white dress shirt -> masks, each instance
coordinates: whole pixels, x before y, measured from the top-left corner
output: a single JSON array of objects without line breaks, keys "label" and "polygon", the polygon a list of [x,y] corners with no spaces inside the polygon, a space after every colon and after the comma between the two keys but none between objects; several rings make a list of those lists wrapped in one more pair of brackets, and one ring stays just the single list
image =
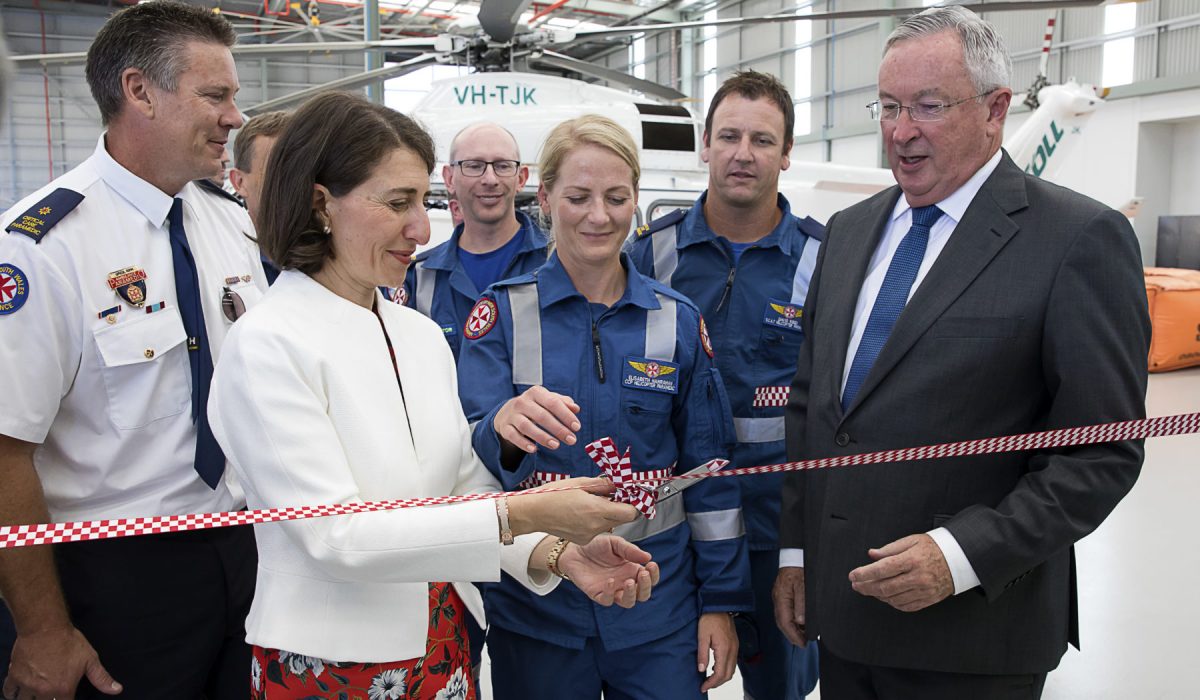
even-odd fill
[{"label": "white dress shirt", "polygon": [[[870,316],[895,253],[912,224],[912,209],[902,195],[897,201],[878,245],[872,257],[855,307],[850,339],[845,360],[841,386],[843,391]],[[930,230],[926,251],[908,296],[910,300],[940,255],[970,204],[998,165],[1003,153],[998,150],[964,185],[936,205],[944,213]],[[939,527],[928,533],[942,551],[952,575],[955,595],[980,585],[978,577],[958,542],[946,528]],[[803,549],[783,549],[780,556],[780,566],[803,566]]]},{"label": "white dress shirt", "polygon": [[[177,303],[167,218],[173,198],[120,165],[107,153],[103,134],[92,157],[5,212],[1,224],[7,226],[28,212],[51,219],[38,204],[60,187],[82,194],[85,198],[37,241],[20,233],[0,234],[0,262],[15,266],[28,280],[26,304],[0,318],[0,382],[8,405],[0,414],[0,433],[38,445],[33,458],[53,522],[232,510],[243,505],[236,483],[228,476],[214,491],[194,471],[196,433],[191,410],[191,374],[185,333]],[[267,288],[256,243],[245,235],[253,232],[249,217],[189,183],[177,196],[184,201],[184,225],[197,267],[203,311],[214,362],[231,323],[220,310],[224,286],[236,290],[250,308]],[[144,307],[124,301],[108,284],[109,274],[132,266],[145,273]]]}]

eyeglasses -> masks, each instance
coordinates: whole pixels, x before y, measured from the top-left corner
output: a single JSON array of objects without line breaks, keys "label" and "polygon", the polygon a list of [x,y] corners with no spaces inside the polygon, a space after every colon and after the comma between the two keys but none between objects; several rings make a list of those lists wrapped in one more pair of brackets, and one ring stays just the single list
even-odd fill
[{"label": "eyeglasses", "polygon": [[516,174],[521,161],[513,160],[498,160],[492,161],[470,160],[451,161],[450,166],[457,166],[462,174],[469,177],[481,177],[490,164],[496,177],[508,177]]},{"label": "eyeglasses", "polygon": [[921,122],[934,122],[944,119],[946,110],[957,105],[991,94],[995,89],[953,102],[931,101],[919,102],[913,105],[906,105],[896,102],[886,102],[876,101],[866,105],[873,120],[880,121],[893,121],[898,120],[902,110],[908,110],[911,120]]},{"label": "eyeglasses", "polygon": [[238,293],[225,286],[221,298],[221,305],[222,311],[226,318],[231,322],[236,322],[240,317],[246,313],[245,303]]}]

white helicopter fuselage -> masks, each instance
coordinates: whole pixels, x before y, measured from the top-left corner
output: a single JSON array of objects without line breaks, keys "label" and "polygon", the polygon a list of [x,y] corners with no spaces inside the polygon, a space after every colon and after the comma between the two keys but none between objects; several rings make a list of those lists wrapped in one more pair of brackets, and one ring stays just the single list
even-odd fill
[{"label": "white helicopter fuselage", "polygon": [[[590,113],[608,116],[629,130],[640,150],[642,168],[636,226],[692,202],[707,187],[708,171],[700,156],[703,123],[684,107],[662,103],[619,90],[546,74],[487,72],[438,81],[411,113],[434,137],[439,162],[448,162],[450,141],[464,127],[480,121],[496,122],[511,131],[518,142],[521,160],[531,164],[531,174],[524,193],[535,193],[538,185],[537,156],[550,131],[563,121]],[[1040,91],[1041,106],[1004,144],[1016,162],[1033,174],[1050,178],[1092,112],[1104,103],[1091,86],[1071,82]],[[789,200],[795,212],[825,222],[834,213],[894,184],[895,180],[889,169],[794,161],[780,178],[779,189]],[[452,231],[449,213],[443,210],[431,211],[432,246],[446,240]],[[432,190],[445,192],[440,170],[436,168],[431,179]]]}]

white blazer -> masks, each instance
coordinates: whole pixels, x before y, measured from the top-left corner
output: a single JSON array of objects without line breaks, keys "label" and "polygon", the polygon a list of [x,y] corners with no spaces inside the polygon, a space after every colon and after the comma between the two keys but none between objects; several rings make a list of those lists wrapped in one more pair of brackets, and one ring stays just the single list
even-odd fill
[{"label": "white blazer", "polygon": [[[248,506],[255,509],[434,496],[501,490],[474,453],[459,399],[454,359],[437,325],[417,312],[377,297],[377,306],[394,348],[403,390],[398,386],[380,321],[373,312],[338,296],[301,272],[285,271],[259,304],[233,325],[216,368],[208,407],[212,429],[245,489]],[[521,536],[515,546],[501,546],[494,502],[490,501],[256,525],[259,560],[256,592],[246,625],[248,642],[332,661],[379,662],[412,659],[426,653],[429,581],[499,581],[501,568],[542,595],[555,587],[557,578],[529,579],[527,560],[542,535]],[[455,583],[457,591],[482,624],[482,606],[474,585]]]}]

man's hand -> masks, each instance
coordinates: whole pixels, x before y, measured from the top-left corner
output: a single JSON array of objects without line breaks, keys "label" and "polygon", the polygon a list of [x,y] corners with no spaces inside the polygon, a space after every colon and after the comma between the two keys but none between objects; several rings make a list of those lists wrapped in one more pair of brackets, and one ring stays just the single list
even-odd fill
[{"label": "man's hand", "polygon": [[928,607],[952,595],[954,591],[952,575],[940,548],[927,533],[901,538],[879,549],[869,549],[868,554],[875,562],[849,572],[849,578],[853,589],[860,594],[875,597],[901,611],[912,612]]},{"label": "man's hand", "polygon": [[736,667],[738,648],[738,640],[732,617],[723,611],[701,614],[698,627],[698,669],[700,673],[707,673],[711,649],[712,667],[712,674],[707,677],[700,689],[703,693],[720,686],[732,678]]},{"label": "man's hand", "polygon": [[529,454],[536,452],[538,444],[554,451],[562,442],[573,446],[576,441],[575,431],[580,430],[580,423],[576,415],[581,409],[570,397],[552,392],[541,386],[533,386],[520,395],[507,401],[496,414],[494,421],[494,431],[506,443]]},{"label": "man's hand", "polygon": [[806,642],[805,615],[805,572],[803,567],[783,567],[779,569],[772,593],[776,624],[780,630],[791,643],[797,646],[804,646]]},{"label": "man's hand", "polygon": [[81,633],[73,627],[59,627],[17,637],[8,674],[3,686],[3,698],[26,700],[72,700],[81,678],[85,676],[96,689],[107,695],[116,695],[122,691],[122,686],[111,677],[100,662],[96,652]]},{"label": "man's hand", "polygon": [[604,606],[616,604],[624,608],[632,608],[636,603],[648,601],[652,589],[659,581],[659,568],[648,553],[622,538],[609,535],[600,535],[585,545],[568,545],[559,558],[559,567],[582,592],[595,602]]}]

